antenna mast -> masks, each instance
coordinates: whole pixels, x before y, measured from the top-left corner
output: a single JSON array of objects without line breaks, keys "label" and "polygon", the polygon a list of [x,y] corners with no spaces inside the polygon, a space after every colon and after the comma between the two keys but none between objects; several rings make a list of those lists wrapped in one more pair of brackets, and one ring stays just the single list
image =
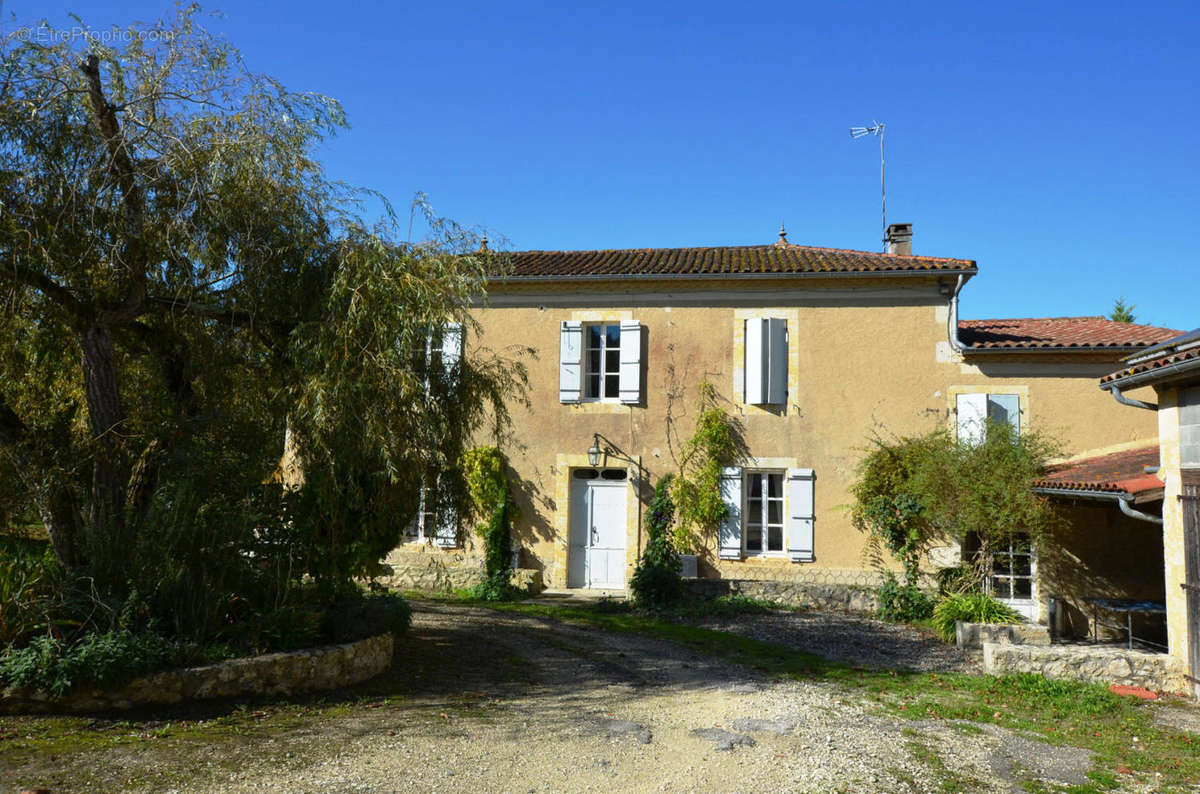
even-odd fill
[{"label": "antenna mast", "polygon": [[871,126],[850,127],[850,134],[853,140],[873,134],[879,138],[880,150],[881,207],[882,232],[883,252],[887,251],[886,193],[885,176],[884,138],[885,124],[873,120]]}]

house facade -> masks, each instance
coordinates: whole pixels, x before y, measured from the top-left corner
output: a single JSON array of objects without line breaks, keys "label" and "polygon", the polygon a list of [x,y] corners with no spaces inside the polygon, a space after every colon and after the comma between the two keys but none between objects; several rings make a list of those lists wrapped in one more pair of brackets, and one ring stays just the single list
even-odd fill
[{"label": "house facade", "polygon": [[[529,364],[529,407],[513,406],[514,441],[505,448],[522,516],[516,527],[520,567],[537,570],[548,587],[624,588],[645,542],[644,512],[658,478],[677,470],[681,443],[690,436],[700,407],[700,384],[710,383],[719,405],[739,420],[747,456],[740,466],[725,469],[721,484],[729,519],[698,556],[700,577],[785,580],[837,585],[874,585],[878,575],[864,558],[866,538],[853,527],[846,509],[856,466],[872,438],[921,434],[943,422],[967,435],[980,433],[987,418],[1052,431],[1072,452],[1118,451],[1153,445],[1158,424],[1147,412],[1129,411],[1097,391],[1095,384],[1125,355],[1166,339],[1177,332],[1088,318],[959,321],[957,307],[961,292],[978,270],[975,261],[912,255],[910,226],[892,225],[888,254],[816,248],[779,241],[762,246],[604,251],[531,251],[508,254],[505,275],[492,280],[465,348],[527,346],[538,352]],[[995,582],[1006,598],[1031,617],[1044,619],[1048,595],[1036,557],[1017,540]],[[936,553],[934,563],[955,564],[963,552],[952,547]],[[1121,570],[1121,551],[1113,550],[1099,567]]]}]

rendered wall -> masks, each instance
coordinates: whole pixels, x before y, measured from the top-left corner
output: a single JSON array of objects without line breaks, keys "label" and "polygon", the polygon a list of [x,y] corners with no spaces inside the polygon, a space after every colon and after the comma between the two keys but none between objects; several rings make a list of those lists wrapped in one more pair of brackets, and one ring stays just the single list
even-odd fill
[{"label": "rendered wall", "polygon": [[[1096,386],[1099,377],[1112,369],[1116,356],[995,355],[965,364],[947,343],[947,300],[939,294],[936,280],[909,279],[807,283],[756,284],[754,290],[725,286],[721,292],[675,283],[669,293],[628,284],[597,286],[585,282],[524,292],[515,288],[493,291],[491,305],[476,312],[482,331],[467,341],[468,349],[501,351],[515,344],[535,348],[538,358],[526,362],[530,374],[529,409],[513,404],[514,440],[505,450],[515,471],[522,518],[516,528],[527,566],[541,568],[549,587],[565,587],[567,469],[558,456],[569,456],[576,466],[597,432],[644,465],[653,481],[674,469],[679,442],[690,435],[697,410],[697,385],[706,377],[742,422],[752,456],[780,460],[816,471],[815,563],[796,564],[779,558],[716,562],[712,549],[702,558],[701,575],[864,584],[874,580],[863,559],[863,540],[843,510],[856,465],[871,435],[915,434],[952,420],[954,390],[981,388],[1023,392],[1023,409],[1033,426],[1057,432],[1073,453],[1124,445],[1156,437],[1154,416],[1119,406]],[[559,323],[568,320],[594,321],[636,319],[645,327],[643,403],[634,407],[610,403],[560,404],[558,400]],[[747,316],[788,317],[790,369],[789,403],[779,410],[743,406],[739,395],[743,348],[739,326]],[[646,482],[632,503],[627,535],[629,573],[643,539],[641,510],[651,491]],[[617,459],[607,465],[629,466]]]}]

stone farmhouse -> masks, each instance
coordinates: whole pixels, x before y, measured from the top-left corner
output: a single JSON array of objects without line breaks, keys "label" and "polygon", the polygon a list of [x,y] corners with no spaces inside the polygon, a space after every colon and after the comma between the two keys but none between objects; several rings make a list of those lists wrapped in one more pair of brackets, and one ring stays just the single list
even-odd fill
[{"label": "stone farmhouse", "polygon": [[[529,409],[514,405],[515,442],[506,449],[522,515],[516,527],[518,565],[547,587],[621,590],[629,578],[645,540],[644,514],[657,478],[675,469],[680,439],[690,436],[701,380],[711,383],[724,407],[741,421],[749,455],[740,467],[726,469],[721,487],[730,518],[697,559],[698,577],[844,589],[874,585],[878,575],[864,559],[865,537],[853,527],[846,509],[856,466],[872,435],[914,435],[945,422],[962,437],[983,432],[986,419],[1048,430],[1062,440],[1073,456],[1039,485],[1072,515],[1072,530],[1052,554],[1031,547],[1018,536],[993,565],[991,591],[1029,617],[1081,635],[1096,628],[1087,598],[1105,595],[1162,600],[1165,592],[1161,511],[1164,484],[1142,467],[1156,465],[1160,420],[1150,411],[1130,409],[1096,387],[1125,358],[1179,335],[1178,331],[1088,317],[963,320],[958,317],[959,296],[979,270],[975,261],[913,254],[911,224],[892,224],[886,254],[792,245],[781,228],[777,242],[755,246],[587,251],[523,251],[509,254],[505,275],[490,280],[488,300],[474,311],[481,331],[453,344],[498,349],[515,344],[531,347]],[[460,585],[479,568],[469,536],[426,513],[389,559],[399,583]],[[956,565],[965,550],[955,546],[931,554],[933,565]]]}]

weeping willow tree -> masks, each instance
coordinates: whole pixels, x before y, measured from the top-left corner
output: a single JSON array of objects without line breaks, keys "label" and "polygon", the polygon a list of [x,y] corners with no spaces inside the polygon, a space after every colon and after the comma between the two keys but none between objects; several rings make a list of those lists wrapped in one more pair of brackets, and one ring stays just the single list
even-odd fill
[{"label": "weeping willow tree", "polygon": [[[427,472],[449,469],[473,435],[501,432],[508,420],[504,397],[523,394],[524,371],[515,353],[472,347],[469,309],[495,266],[468,230],[425,212],[429,234],[421,243],[406,240],[384,198],[330,179],[314,155],[315,148],[347,125],[341,106],[329,97],[289,91],[272,78],[250,71],[234,47],[202,29],[194,5],[152,24],[74,37],[11,35],[0,44],[0,478],[8,512],[32,506],[47,529],[58,561],[105,598],[154,593],[178,611],[185,596],[199,623],[213,617],[213,600],[273,596],[308,573],[335,590],[390,548],[417,509],[417,489]],[[288,427],[305,477],[295,492],[267,486],[278,463]],[[467,330],[467,354],[449,369],[431,353],[431,339],[450,323]],[[454,502],[461,490],[449,476],[438,499]],[[363,220],[366,205],[383,205],[382,221]]]}]

